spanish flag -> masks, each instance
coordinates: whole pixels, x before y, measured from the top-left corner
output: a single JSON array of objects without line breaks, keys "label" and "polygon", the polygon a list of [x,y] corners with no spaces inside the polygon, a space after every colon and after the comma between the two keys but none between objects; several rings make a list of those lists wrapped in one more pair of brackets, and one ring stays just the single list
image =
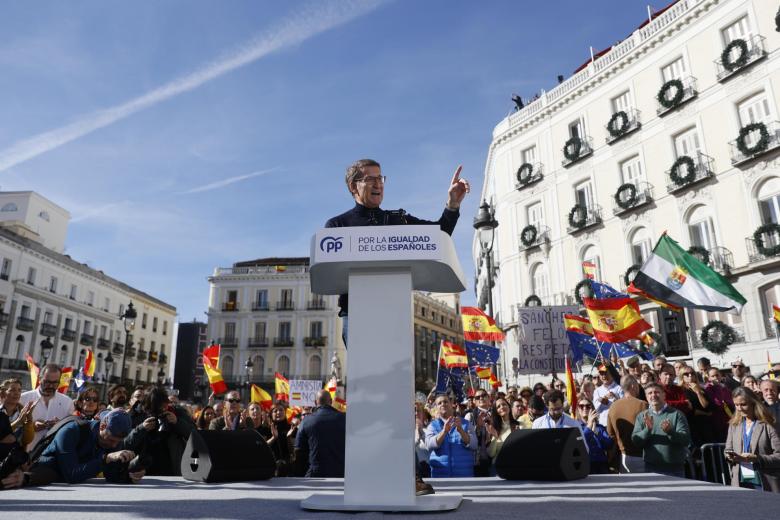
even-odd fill
[{"label": "spanish flag", "polygon": [[582,267],[583,273],[585,278],[591,280],[595,280],[596,264],[592,262],[588,261],[582,262]]},{"label": "spanish flag", "polygon": [[252,383],[251,388],[251,401],[258,404],[265,410],[269,410],[272,408],[273,402],[271,395],[267,393],[264,389]]},{"label": "spanish flag", "polygon": [[87,348],[85,362],[83,371],[83,375],[86,377],[93,378],[96,368],[96,360],[92,351],[92,350]]},{"label": "spanish flag", "polygon": [[58,390],[59,393],[66,393],[70,385],[71,379],[72,379],[73,371],[72,367],[64,367],[61,372],[61,376],[59,385]]},{"label": "spanish flag", "polygon": [[285,272],[287,268],[286,266],[282,265],[275,265],[274,268],[276,272]]},{"label": "spanish flag", "polygon": [[773,317],[776,323],[780,326],[780,307],[779,307],[775,305],[772,306],[773,310]]},{"label": "spanish flag", "polygon": [[650,295],[644,291],[635,287],[632,282],[627,288],[628,293],[643,297],[648,300],[658,305],[663,308],[670,310],[674,312],[681,312],[682,308],[656,298]]},{"label": "spanish flag", "polygon": [[476,367],[475,372],[478,378],[483,380],[490,379],[492,375],[492,369],[489,367],[478,367],[480,366]]},{"label": "spanish flag", "polygon": [[292,419],[293,417],[298,416],[302,413],[302,408],[298,406],[294,406],[296,407],[287,407],[285,411],[286,417],[287,422],[289,423]]},{"label": "spanish flag", "polygon": [[639,338],[641,333],[653,327],[644,320],[635,301],[630,298],[614,298],[602,299],[582,298],[590,319],[590,323],[593,329],[595,338],[600,341],[612,343],[617,343]]},{"label": "spanish flag", "polygon": [[207,347],[203,350],[203,356],[208,357],[211,362],[211,366],[218,369],[219,367],[220,350],[221,348],[219,344],[212,344]]},{"label": "spanish flag", "polygon": [[26,353],[26,359],[30,376],[31,382],[31,386],[33,390],[37,388],[39,384],[39,374],[40,370],[30,355]]},{"label": "spanish flag", "polygon": [[571,415],[574,416],[577,408],[577,397],[573,373],[571,365],[571,361],[567,354],[565,357],[565,372],[566,394],[566,399],[570,406]]},{"label": "spanish flag", "polygon": [[346,413],[347,409],[347,405],[346,400],[343,399],[337,396],[334,400],[332,405],[334,409],[335,409],[340,412],[345,413]]},{"label": "spanish flag", "polygon": [[202,357],[204,368],[208,378],[209,383],[215,395],[219,395],[225,393],[227,390],[227,386],[223,378],[221,371],[213,364],[211,359],[205,354]]},{"label": "spanish flag", "polygon": [[502,382],[497,378],[496,374],[495,374],[491,372],[491,374],[489,378],[490,386],[491,384],[492,388],[497,389],[502,385]]},{"label": "spanish flag", "polygon": [[450,369],[455,368],[468,368],[468,358],[465,349],[458,345],[442,340],[441,345],[440,363],[446,368]]},{"label": "spanish flag", "polygon": [[496,324],[494,320],[479,309],[475,307],[461,307],[461,315],[464,333],[464,339],[468,341],[477,341],[481,340],[492,341],[504,341],[504,334]]},{"label": "spanish flag", "polygon": [[564,323],[566,331],[590,336],[594,336],[594,330],[588,318],[576,315],[564,314]]},{"label": "spanish flag", "polygon": [[325,391],[326,390],[330,393],[332,400],[336,398],[337,388],[337,381],[335,377],[332,377],[326,384],[324,387]]},{"label": "spanish flag", "polygon": [[277,372],[275,374],[275,399],[278,401],[282,400],[289,402],[290,385],[288,379],[281,374]]}]

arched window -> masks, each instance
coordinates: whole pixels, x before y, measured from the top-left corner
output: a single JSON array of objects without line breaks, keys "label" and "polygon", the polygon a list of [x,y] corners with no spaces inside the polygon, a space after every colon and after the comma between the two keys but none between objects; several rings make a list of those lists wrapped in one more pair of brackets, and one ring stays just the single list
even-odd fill
[{"label": "arched window", "polygon": [[221,361],[221,369],[222,373],[226,376],[231,376],[233,373],[234,361],[232,356],[225,356]]},{"label": "arched window", "polygon": [[780,223],[780,178],[775,177],[768,180],[761,185],[757,193],[761,222],[762,224],[775,223]]},{"label": "arched window", "polygon": [[263,376],[265,369],[263,356],[259,355],[255,355],[252,359],[253,365],[253,374],[256,376]]},{"label": "arched window", "polygon": [[598,250],[595,246],[591,245],[585,248],[582,253],[581,262],[589,262],[595,265],[594,276],[594,280],[601,280],[601,269],[600,256]]},{"label": "arched window", "polygon": [[286,376],[289,374],[290,362],[289,357],[285,355],[281,355],[277,360],[277,371],[281,374]]},{"label": "arched window", "polygon": [[2,212],[14,212],[18,210],[18,208],[16,204],[11,202],[6,204],[0,208],[1,213]]},{"label": "arched window", "polygon": [[546,300],[549,295],[549,283],[545,264],[539,263],[531,268],[532,292],[541,299],[543,304],[546,303]]},{"label": "arched window", "polygon": [[699,205],[689,212],[687,223],[691,245],[702,247],[708,250],[712,250],[717,244],[711,210],[707,206]]},{"label": "arched window", "polygon": [[319,355],[312,355],[309,359],[309,370],[308,372],[310,376],[315,377],[320,377],[321,373],[321,369],[322,361]]},{"label": "arched window", "polygon": [[649,232],[644,227],[640,227],[633,232],[630,237],[631,251],[631,263],[641,265],[648,257],[652,249],[652,244]]}]

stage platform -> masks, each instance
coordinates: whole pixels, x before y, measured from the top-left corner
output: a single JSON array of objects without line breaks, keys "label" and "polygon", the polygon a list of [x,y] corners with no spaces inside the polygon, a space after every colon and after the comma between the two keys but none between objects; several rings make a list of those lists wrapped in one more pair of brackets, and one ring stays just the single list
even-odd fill
[{"label": "stage platform", "polygon": [[[720,518],[724,515],[745,514],[753,518],[775,518],[780,510],[780,495],[652,474],[595,475],[583,480],[568,482],[548,482],[506,481],[495,478],[465,479],[429,479],[438,494],[462,494],[463,502],[457,511],[449,513],[427,513],[423,515],[393,514],[392,518],[418,517],[456,519],[563,519],[590,518],[611,519],[684,518],[689,519]],[[243,519],[350,518],[377,517],[382,513],[350,513],[308,512],[300,509],[300,501],[314,493],[337,493],[343,490],[342,479],[307,479],[285,478],[266,481],[217,484],[202,484],[171,477],[148,477],[137,485],[112,485],[96,479],[77,485],[52,485],[40,488],[0,491],[0,518],[11,520],[30,520],[59,518],[94,519]]]}]

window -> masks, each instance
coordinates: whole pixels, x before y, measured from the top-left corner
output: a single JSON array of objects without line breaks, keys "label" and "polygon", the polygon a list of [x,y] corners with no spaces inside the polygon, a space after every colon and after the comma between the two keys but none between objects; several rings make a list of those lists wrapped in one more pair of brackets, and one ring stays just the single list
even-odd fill
[{"label": "window", "polygon": [[64,329],[72,331],[73,329],[73,320],[71,317],[67,317],[65,320],[64,325]]},{"label": "window", "polygon": [[758,199],[761,221],[762,224],[774,223],[775,224],[780,223],[780,178],[772,178],[762,184],[758,192]]},{"label": "window", "polygon": [[639,184],[644,180],[642,165],[639,156],[635,156],[621,163],[620,167],[621,171],[621,177],[622,183],[629,183],[633,184],[639,188]]},{"label": "window", "polygon": [[4,258],[2,261],[2,268],[0,268],[0,279],[5,280],[9,280],[12,263],[11,259]]},{"label": "window", "polygon": [[8,203],[1,207],[0,210],[2,212],[14,212],[18,210],[17,204],[13,203]]},{"label": "window", "polygon": [[140,348],[138,349],[143,351],[145,347],[145,338],[140,338],[138,342],[139,347]]},{"label": "window", "polygon": [[148,315],[147,313],[143,313],[142,318],[142,327],[144,330],[147,326]]},{"label": "window", "polygon": [[52,276],[50,278],[49,289],[50,293],[56,293],[57,289],[57,283],[58,281],[56,277]]},{"label": "window", "polygon": [[739,19],[725,28],[721,31],[724,47],[736,39],[742,39],[749,40],[752,32],[749,25],[749,21],[747,16],[744,16]]},{"label": "window", "polygon": [[291,336],[291,322],[284,321],[279,323],[278,332],[279,330],[279,338],[285,340],[289,340]]},{"label": "window", "polygon": [[150,351],[155,351],[156,343],[155,341],[151,341],[150,344]]},{"label": "window", "polygon": [[154,382],[153,377],[153,373],[152,369],[148,369],[147,372],[147,381],[150,382]]},{"label": "window", "polygon": [[322,322],[320,321],[315,321],[310,323],[310,337],[315,338],[321,338],[322,336]]},{"label": "window", "polygon": [[47,211],[41,211],[38,216],[45,221],[49,222],[50,221],[50,217]]},{"label": "window", "polygon": [[105,299],[104,297],[104,305],[103,310],[107,312],[110,312],[110,300],[107,296]]},{"label": "window", "polygon": [[100,328],[100,335],[99,337],[103,339],[107,339],[108,329],[106,325],[101,325]]},{"label": "window", "polygon": [[741,126],[745,126],[751,123],[761,122],[768,123],[771,119],[771,114],[768,97],[764,91],[745,100],[738,105],[738,113]]},{"label": "window", "polygon": [[711,251],[717,244],[715,238],[714,227],[710,211],[706,206],[700,205],[695,208],[690,214],[688,220],[688,226],[691,245],[701,247]]},{"label": "window", "polygon": [[292,290],[290,289],[283,289],[281,292],[281,300],[285,307],[289,307],[292,303]]},{"label": "window", "polygon": [[222,364],[221,368],[223,375],[227,375],[229,376],[233,374],[233,368],[234,362],[233,357],[228,355],[223,357],[221,364]]},{"label": "window", "polygon": [[88,306],[92,306],[94,305],[95,295],[94,291],[88,291],[87,299],[86,303]]},{"label": "window", "polygon": [[[760,296],[763,314],[763,316],[772,316],[773,312],[773,306],[780,306],[780,284],[776,281],[769,285],[759,289]],[[765,320],[764,323],[767,337],[773,337],[777,335],[777,329],[774,320]]]},{"label": "window", "polygon": [[266,336],[266,323],[264,322],[256,322],[254,325],[254,336],[256,339],[265,338]]},{"label": "window", "polygon": [[614,114],[621,111],[629,112],[632,107],[629,91],[625,91],[611,100],[612,108]]},{"label": "window", "polygon": [[285,375],[289,374],[290,362],[289,357],[285,355],[281,355],[277,360],[277,370],[280,374]]},{"label": "window", "polygon": [[543,264],[539,263],[534,266],[531,271],[532,275],[532,292],[544,302],[549,295],[549,286],[546,268]]},{"label": "window", "polygon": [[522,158],[522,163],[527,163],[534,164],[537,160],[537,155],[536,146],[531,146],[531,147],[524,149],[521,154]]},{"label": "window", "polygon": [[20,317],[29,319],[30,317],[31,308],[27,305],[22,305],[20,313]]},{"label": "window", "polygon": [[[85,320],[83,330],[84,334],[90,335],[92,330],[92,325],[91,321],[87,320]],[[140,340],[143,341],[143,338]]]},{"label": "window", "polygon": [[43,322],[48,325],[52,325],[53,313],[50,311],[46,311],[44,314]]},{"label": "window", "polygon": [[35,284],[36,273],[36,269],[32,267],[28,268],[27,282],[30,286]]},{"label": "window", "polygon": [[321,375],[322,363],[321,357],[318,355],[312,355],[309,359],[309,375],[312,376],[318,377]]},{"label": "window", "polygon": [[631,249],[631,257],[632,263],[641,265],[648,258],[652,248],[652,244],[650,236],[646,228],[639,228],[633,232],[630,239]]},{"label": "window", "polygon": [[588,209],[592,209],[594,205],[594,199],[592,183],[589,180],[580,184],[575,187],[575,203],[580,205]]},{"label": "window", "polygon": [[264,364],[264,359],[262,355],[257,355],[252,358],[253,364],[253,370],[254,374],[262,375],[265,369]]},{"label": "window", "polygon": [[[69,297],[72,300],[76,300],[77,296],[77,292],[78,288],[75,284],[72,284],[70,288],[70,292]],[[120,312],[123,313],[123,310]]]},{"label": "window", "polygon": [[662,68],[663,81],[667,82],[673,79],[683,79],[687,74],[687,68],[684,61],[683,57],[680,57],[675,60],[666,66]]},{"label": "window", "polygon": [[158,324],[158,317],[154,317],[153,319],[152,330],[153,332],[157,332]]},{"label": "window", "polygon": [[227,339],[234,339],[236,336],[235,332],[236,330],[236,323],[234,322],[226,322],[224,325],[224,330],[225,332],[224,337]]},{"label": "window", "polygon": [[225,309],[228,310],[237,310],[238,303],[237,298],[238,300],[238,290],[228,290],[227,293],[227,297]]},{"label": "window", "polygon": [[266,308],[268,305],[268,291],[264,289],[262,290],[258,290],[257,293],[257,307],[260,308]]},{"label": "window", "polygon": [[527,221],[529,225],[533,225],[537,227],[537,229],[543,224],[544,220],[543,216],[542,203],[536,203],[531,205],[527,209]]},{"label": "window", "polygon": [[594,276],[596,280],[601,280],[601,271],[600,256],[596,247],[591,245],[587,247],[583,250],[581,262],[589,262],[593,263],[596,267],[595,268]]},{"label": "window", "polygon": [[676,157],[687,156],[695,158],[701,150],[701,146],[698,131],[695,127],[687,130],[679,134],[674,137],[674,142]]},{"label": "window", "polygon": [[570,137],[574,137],[585,138],[584,126],[584,121],[580,118],[569,124],[568,128]]},{"label": "window", "polygon": [[163,321],[163,328],[162,333],[163,335],[167,335],[167,321]]}]

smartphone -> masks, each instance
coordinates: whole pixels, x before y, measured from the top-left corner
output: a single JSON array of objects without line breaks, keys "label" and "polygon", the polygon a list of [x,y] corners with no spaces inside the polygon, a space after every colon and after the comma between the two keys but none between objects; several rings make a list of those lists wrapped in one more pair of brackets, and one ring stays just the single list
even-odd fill
[{"label": "smartphone", "polygon": [[735,456],[737,454],[734,450],[728,449],[724,451],[724,455],[731,457]]}]

